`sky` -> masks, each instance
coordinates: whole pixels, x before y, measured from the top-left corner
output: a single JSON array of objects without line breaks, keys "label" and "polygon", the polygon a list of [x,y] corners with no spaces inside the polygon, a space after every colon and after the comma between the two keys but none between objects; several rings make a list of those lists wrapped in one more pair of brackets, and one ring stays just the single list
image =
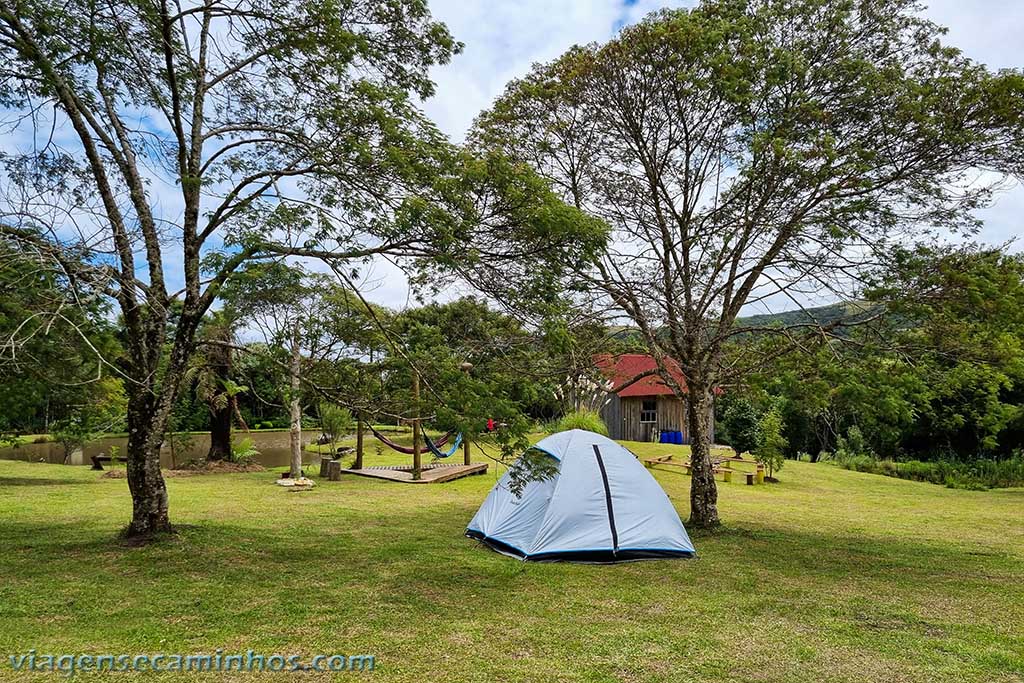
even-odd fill
[{"label": "sky", "polygon": [[[434,69],[433,76],[438,88],[434,97],[423,104],[426,112],[456,142],[462,141],[475,116],[501,94],[508,80],[525,75],[533,63],[552,60],[575,44],[609,41],[622,26],[636,22],[646,14],[661,7],[693,5],[693,1],[667,0],[430,0],[433,16],[447,24],[453,35],[466,46],[448,65]],[[1024,66],[1024,0],[935,0],[927,3],[926,16],[949,29],[947,42],[962,49],[968,56],[994,69]],[[1024,220],[1024,187],[1014,186],[999,196],[995,205],[980,214],[986,225],[979,238],[988,243],[1003,244],[1019,234]],[[408,290],[398,268],[382,266],[372,272],[369,297],[390,306],[401,308],[407,301]]]}]

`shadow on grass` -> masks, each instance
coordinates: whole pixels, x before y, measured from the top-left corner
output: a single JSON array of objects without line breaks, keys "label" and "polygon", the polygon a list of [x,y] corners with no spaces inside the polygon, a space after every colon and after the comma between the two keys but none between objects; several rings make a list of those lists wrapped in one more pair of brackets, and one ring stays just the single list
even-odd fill
[{"label": "shadow on grass", "polygon": [[283,572],[309,573],[317,568],[361,582],[373,583],[379,591],[409,595],[420,585],[442,581],[475,583],[480,588],[495,587],[511,574],[534,570],[557,582],[559,572],[572,576],[596,572],[612,576],[622,567],[638,567],[630,572],[663,574],[687,581],[712,575],[720,585],[741,584],[743,570],[839,583],[850,577],[877,582],[920,580],[944,576],[1001,578],[1014,570],[1024,570],[1024,561],[997,549],[935,540],[877,536],[869,533],[839,535],[769,527],[725,527],[711,532],[695,531],[692,535],[700,560],[664,560],[613,566],[575,565],[574,569],[557,569],[568,565],[524,563],[495,553],[463,535],[466,512],[461,505],[457,509],[378,512],[341,510],[337,521],[252,517],[233,523],[212,519],[176,524],[177,534],[159,543],[135,549],[118,544],[119,527],[95,517],[78,524],[0,520],[0,540],[24,551],[13,561],[0,560],[0,567],[59,558],[73,550],[79,562],[88,566],[90,550],[103,550],[96,564],[160,562],[167,570],[214,576],[241,574],[248,580],[278,582]]},{"label": "shadow on grass", "polygon": [[72,485],[93,484],[93,481],[80,479],[65,479],[38,477],[0,477],[0,487],[9,486],[57,486]]}]

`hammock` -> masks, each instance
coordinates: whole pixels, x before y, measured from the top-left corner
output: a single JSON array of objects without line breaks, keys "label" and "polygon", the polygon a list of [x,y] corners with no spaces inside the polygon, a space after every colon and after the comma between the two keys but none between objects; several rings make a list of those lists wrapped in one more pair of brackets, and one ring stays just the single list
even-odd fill
[{"label": "hammock", "polygon": [[463,437],[461,431],[456,437],[452,446],[446,453],[439,450],[439,446],[443,446],[445,444],[439,439],[436,443],[431,441],[424,433],[424,440],[429,451],[437,458],[447,458],[454,454],[460,447]]},{"label": "hammock", "polygon": [[[413,448],[405,446],[395,443],[379,432],[371,425],[367,424],[372,434],[380,441],[394,450],[404,454],[414,454]],[[451,431],[437,440],[433,445],[437,447],[445,445],[451,437]],[[426,435],[424,434],[425,440]]]}]

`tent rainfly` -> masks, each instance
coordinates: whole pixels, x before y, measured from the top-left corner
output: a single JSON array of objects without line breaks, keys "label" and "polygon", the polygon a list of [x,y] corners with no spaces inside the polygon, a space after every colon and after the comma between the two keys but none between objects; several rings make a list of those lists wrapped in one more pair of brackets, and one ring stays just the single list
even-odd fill
[{"label": "tent rainfly", "polygon": [[696,552],[675,509],[658,483],[630,451],[605,436],[583,430],[568,430],[545,438],[533,447],[558,461],[558,472],[548,480],[528,482],[518,498],[510,491],[508,472],[498,481],[467,528],[466,535],[482,542],[498,552],[524,560],[606,563],[651,559],[695,557]]}]

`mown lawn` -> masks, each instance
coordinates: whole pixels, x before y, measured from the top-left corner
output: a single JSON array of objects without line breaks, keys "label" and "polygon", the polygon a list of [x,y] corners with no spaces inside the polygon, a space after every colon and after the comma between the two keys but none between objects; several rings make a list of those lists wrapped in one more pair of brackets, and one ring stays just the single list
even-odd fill
[{"label": "mown lawn", "polygon": [[[724,530],[714,534],[692,533],[701,559],[604,566],[525,564],[496,554],[461,535],[495,478],[495,473],[442,485],[411,486],[351,477],[298,494],[273,486],[270,472],[169,478],[172,517],[181,528],[177,539],[147,548],[122,548],[113,538],[129,517],[130,501],[124,479],[104,479],[83,467],[0,461],[0,680],[32,678],[12,671],[6,656],[34,649],[40,653],[203,653],[214,652],[375,654],[375,672],[333,674],[333,680],[456,681],[1024,681],[1024,490],[961,491],[804,463],[787,462],[779,484],[749,487],[737,481],[720,486]],[[332,680],[332,674],[115,674],[113,680]],[[689,477],[661,471],[656,475],[686,519]],[[674,447],[628,443],[640,455],[661,454]],[[112,674],[77,674],[75,680],[110,679]],[[366,464],[380,460],[369,450]]]}]

